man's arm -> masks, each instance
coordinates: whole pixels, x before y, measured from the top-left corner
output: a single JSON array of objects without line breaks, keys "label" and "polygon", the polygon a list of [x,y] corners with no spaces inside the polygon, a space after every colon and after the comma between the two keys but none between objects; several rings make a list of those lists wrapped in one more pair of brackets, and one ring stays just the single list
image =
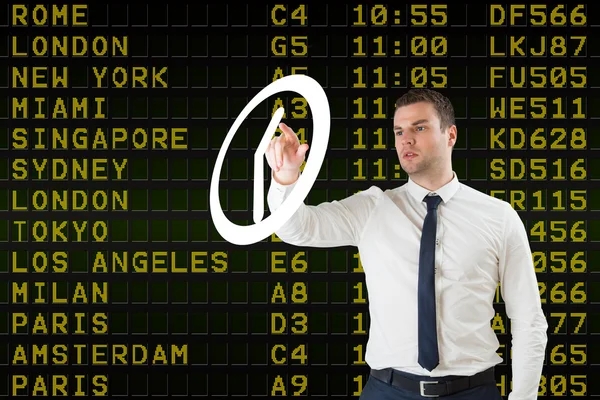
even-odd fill
[{"label": "man's arm", "polygon": [[505,220],[504,247],[500,255],[499,268],[502,297],[505,303],[507,316],[511,319],[512,351],[512,379],[513,389],[508,398],[510,400],[534,400],[538,398],[538,392],[547,341],[547,333],[548,325],[541,306],[538,284],[532,259],[532,255],[526,230],[517,212],[507,205],[507,211]]},{"label": "man's arm", "polygon": [[[308,206],[302,202],[299,208],[281,228],[275,232],[280,239],[286,243],[298,246],[323,247],[358,246],[362,231],[368,220],[372,210],[382,193],[381,189],[373,186],[367,190],[357,193],[339,201],[325,202],[315,206]],[[272,213],[278,208],[291,193],[297,181],[290,184],[281,184],[274,179],[272,174],[271,184],[267,197],[269,208]]]}]

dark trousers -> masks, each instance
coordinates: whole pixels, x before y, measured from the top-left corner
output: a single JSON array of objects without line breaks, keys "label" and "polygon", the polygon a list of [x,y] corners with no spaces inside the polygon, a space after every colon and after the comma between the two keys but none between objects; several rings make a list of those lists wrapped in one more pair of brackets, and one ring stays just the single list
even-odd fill
[{"label": "dark trousers", "polygon": [[[374,377],[370,374],[367,383],[363,389],[359,399],[362,400],[416,400],[429,399],[452,400],[502,400],[500,392],[495,383],[474,387],[448,396],[438,397],[423,397],[418,393],[413,392],[395,387],[388,383]],[[452,379],[457,377],[437,378],[422,377],[402,372],[398,372],[402,375],[414,380],[442,381]]]}]

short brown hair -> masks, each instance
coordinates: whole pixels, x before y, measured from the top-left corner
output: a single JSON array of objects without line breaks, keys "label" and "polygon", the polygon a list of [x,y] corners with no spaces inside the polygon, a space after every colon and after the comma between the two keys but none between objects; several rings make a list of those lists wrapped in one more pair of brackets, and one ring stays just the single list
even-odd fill
[{"label": "short brown hair", "polygon": [[442,131],[455,124],[455,120],[454,109],[449,99],[440,93],[430,89],[411,89],[396,101],[396,108],[413,104],[420,102],[425,102],[433,104],[434,108],[436,111],[440,120]]}]

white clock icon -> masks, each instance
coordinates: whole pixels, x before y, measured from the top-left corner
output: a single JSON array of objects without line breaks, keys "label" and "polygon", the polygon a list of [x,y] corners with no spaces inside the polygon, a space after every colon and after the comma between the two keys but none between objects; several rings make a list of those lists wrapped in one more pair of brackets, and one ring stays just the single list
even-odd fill
[{"label": "white clock icon", "polygon": [[[327,150],[330,131],[330,110],[327,97],[323,89],[317,81],[305,75],[291,75],[277,80],[266,87],[258,93],[242,111],[229,131],[218,154],[212,176],[209,196],[211,217],[216,228],[221,236],[230,243],[238,245],[247,245],[259,242],[278,230],[295,212],[308,194],[317,178]],[[259,144],[254,157],[253,215],[254,225],[242,226],[234,224],[225,217],[219,201],[219,179],[226,152],[235,134],[246,117],[264,100],[274,94],[286,91],[294,91],[305,98],[313,114],[313,141],[310,154],[302,173],[289,197],[267,218],[263,222],[264,210],[264,179],[263,175],[265,151],[284,113],[284,109],[280,108],[275,112]]]}]

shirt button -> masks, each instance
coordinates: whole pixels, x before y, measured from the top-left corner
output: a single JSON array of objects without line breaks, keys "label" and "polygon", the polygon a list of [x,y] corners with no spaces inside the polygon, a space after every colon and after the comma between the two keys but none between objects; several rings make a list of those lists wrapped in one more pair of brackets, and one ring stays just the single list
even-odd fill
[{"label": "shirt button", "polygon": [[436,238],[436,246],[439,246],[439,240],[440,239]]}]

